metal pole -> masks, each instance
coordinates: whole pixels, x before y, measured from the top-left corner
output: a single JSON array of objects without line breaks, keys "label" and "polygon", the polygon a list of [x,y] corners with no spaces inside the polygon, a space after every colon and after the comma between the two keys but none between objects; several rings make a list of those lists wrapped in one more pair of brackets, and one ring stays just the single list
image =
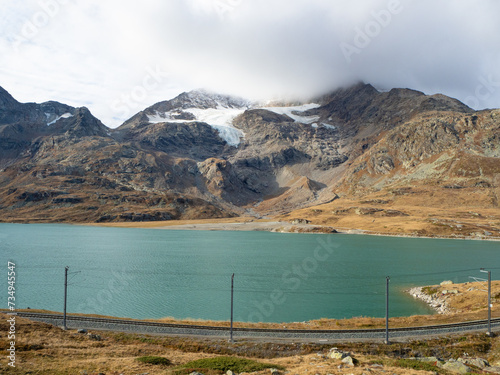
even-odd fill
[{"label": "metal pole", "polygon": [[64,306],[63,325],[63,329],[66,330],[67,330],[66,319],[66,314],[67,308],[66,310],[67,302],[67,287],[68,271],[69,267],[67,265],[65,268],[65,273],[64,292]]},{"label": "metal pole", "polygon": [[388,275],[386,278],[386,317],[385,342],[383,343],[387,344],[391,343],[389,341],[389,284],[390,278]]},{"label": "metal pole", "polygon": [[487,334],[488,336],[492,336],[491,325],[491,271],[488,271],[488,329]]},{"label": "metal pole", "polygon": [[231,343],[234,342],[233,339],[233,304],[234,286],[234,272],[231,277],[231,311],[230,334],[230,341]]},{"label": "metal pole", "polygon": [[493,337],[493,334],[491,330],[491,271],[487,271],[482,268],[481,267],[480,272],[488,273],[488,323],[487,336]]}]

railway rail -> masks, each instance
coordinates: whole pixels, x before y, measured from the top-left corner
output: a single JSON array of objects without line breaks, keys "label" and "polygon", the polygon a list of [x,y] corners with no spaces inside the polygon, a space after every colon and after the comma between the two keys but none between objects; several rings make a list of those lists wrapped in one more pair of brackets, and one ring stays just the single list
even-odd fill
[{"label": "railway rail", "polygon": [[[101,318],[67,315],[66,326],[70,329],[84,329],[107,330],[146,334],[174,335],[185,336],[199,336],[225,338],[229,338],[231,328],[210,326],[178,324],[106,318]],[[385,339],[386,329],[359,329],[337,330],[309,330],[287,329],[237,328],[233,328],[233,339],[250,339],[248,338],[271,339],[287,339],[325,342],[343,340]],[[403,339],[416,338],[420,336],[438,336],[471,332],[488,331],[488,320],[479,320],[459,323],[389,329],[389,337],[393,339]],[[17,312],[17,316],[58,326],[63,326],[63,315],[25,312]],[[491,319],[491,331],[500,331],[500,318]]]}]

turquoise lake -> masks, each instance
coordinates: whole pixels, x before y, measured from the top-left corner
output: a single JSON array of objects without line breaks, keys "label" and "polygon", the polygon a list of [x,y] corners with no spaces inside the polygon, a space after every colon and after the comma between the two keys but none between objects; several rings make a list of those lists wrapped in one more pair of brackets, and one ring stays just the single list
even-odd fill
[{"label": "turquoise lake", "polygon": [[208,231],[185,231],[150,229],[110,228],[52,224],[0,224],[0,253],[5,276],[0,297],[0,308],[7,308],[7,262],[16,263],[16,307],[63,311],[64,291],[64,267],[69,266],[67,312],[97,314],[134,318],[157,318],[166,317],[223,320],[229,320],[231,276],[234,272],[234,319],[240,321],[290,322],[325,318],[347,318],[361,316],[385,317],[385,300],[386,276],[390,276],[390,317],[432,313],[428,307],[402,292],[411,286],[435,284],[445,280],[460,282],[471,281],[470,277],[484,278],[486,274],[478,272],[481,267],[492,270],[492,278],[497,280],[500,273],[500,242],[463,240],[425,239],[333,234],[290,234],[259,232]]}]

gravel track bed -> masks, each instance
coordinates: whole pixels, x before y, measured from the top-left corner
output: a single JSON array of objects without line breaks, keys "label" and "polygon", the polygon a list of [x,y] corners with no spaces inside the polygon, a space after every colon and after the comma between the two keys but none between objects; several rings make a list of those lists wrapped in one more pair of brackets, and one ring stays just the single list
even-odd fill
[{"label": "gravel track bed", "polygon": [[[67,329],[105,330],[145,334],[191,336],[229,338],[231,330],[227,327],[211,327],[168,324],[139,321],[133,321],[113,319],[67,316]],[[385,339],[385,329],[343,330],[291,330],[233,328],[233,338],[257,338],[308,340],[314,341],[319,340],[342,340]],[[487,321],[478,321],[459,324],[421,327],[389,329],[389,338],[408,339],[415,338],[419,336],[438,336],[470,332],[487,331]],[[63,319],[61,315],[26,313],[18,312],[18,316],[63,327]],[[493,319],[491,325],[493,331],[500,331],[500,319]]]}]

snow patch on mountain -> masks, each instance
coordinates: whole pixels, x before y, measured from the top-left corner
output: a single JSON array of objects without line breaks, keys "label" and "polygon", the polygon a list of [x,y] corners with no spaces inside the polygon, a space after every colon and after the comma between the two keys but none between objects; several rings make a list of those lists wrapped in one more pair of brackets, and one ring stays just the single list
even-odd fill
[{"label": "snow patch on mountain", "polygon": [[312,124],[317,122],[320,118],[320,116],[312,115],[314,116],[306,116],[298,114],[299,113],[304,112],[308,110],[313,109],[320,107],[320,104],[314,103],[311,103],[298,106],[276,107],[264,107],[262,108],[281,115],[285,115],[291,118],[296,122],[304,124]]},{"label": "snow patch on mountain", "polygon": [[49,122],[48,121],[50,118],[54,116],[54,115],[49,113],[45,113],[45,114],[47,118],[47,126],[54,124],[62,118],[69,118],[74,116],[73,114],[69,113],[65,113],[60,116],[57,117],[53,120]]},{"label": "snow patch on mountain", "polygon": [[146,113],[149,123],[163,123],[161,122],[178,123],[203,122],[216,129],[219,135],[227,144],[237,147],[244,136],[243,132],[233,126],[233,122],[234,118],[241,114],[246,110],[252,107],[252,102],[241,98],[213,93],[205,90],[194,90],[180,95],[168,102],[171,109],[165,112],[156,110]]},{"label": "snow patch on mountain", "polygon": [[320,116],[314,115],[305,115],[304,112],[320,107],[320,104],[312,103],[294,106],[273,107],[260,104],[253,103],[247,100],[230,96],[217,94],[202,90],[197,90],[184,93],[170,101],[170,110],[166,112],[155,110],[147,113],[148,123],[160,123],[164,122],[177,123],[204,122],[218,131],[220,137],[232,146],[238,147],[245,133],[233,126],[233,120],[239,115],[250,109],[263,109],[271,111],[278,114],[287,115],[298,123],[313,125],[317,127]]},{"label": "snow patch on mountain", "polygon": [[336,126],[324,123],[321,123],[322,126],[328,129],[332,130],[336,130],[337,128]]},{"label": "snow patch on mountain", "polygon": [[217,125],[210,125],[218,131],[220,137],[226,141],[229,145],[236,147],[238,147],[240,143],[242,138],[245,136],[243,132],[239,129],[235,128],[231,126]]},{"label": "snow patch on mountain", "polygon": [[219,107],[215,109],[211,108],[206,109],[192,108],[187,109],[184,111],[194,115],[198,121],[204,122],[210,125],[223,126],[227,126],[232,127],[232,125],[234,118],[243,113],[247,108],[231,108]]},{"label": "snow patch on mountain", "polygon": [[181,113],[177,111],[173,111],[162,113],[158,113],[160,112],[156,111],[155,114],[149,115],[147,115],[148,119],[148,122],[153,124],[165,122],[182,123],[192,121],[194,120],[189,120],[181,119],[178,117],[182,114]]},{"label": "snow patch on mountain", "polygon": [[189,120],[178,118],[183,114],[176,110],[163,113],[156,113],[152,115],[148,115],[148,122],[153,123],[167,122],[176,123],[203,122],[209,125],[218,131],[220,137],[226,141],[229,145],[237,147],[244,136],[243,132],[232,125],[234,118],[244,112],[247,108],[228,108],[220,106],[217,108],[208,108],[204,109],[196,108],[188,108],[183,110],[182,112],[194,116],[194,119]]},{"label": "snow patch on mountain", "polygon": [[215,109],[222,108],[231,108],[235,109],[242,108],[248,108],[252,106],[251,102],[245,99],[228,95],[222,95],[201,89],[199,90],[194,90],[180,95],[174,99],[178,101],[181,108],[186,109],[191,108],[204,109],[211,108]]}]

